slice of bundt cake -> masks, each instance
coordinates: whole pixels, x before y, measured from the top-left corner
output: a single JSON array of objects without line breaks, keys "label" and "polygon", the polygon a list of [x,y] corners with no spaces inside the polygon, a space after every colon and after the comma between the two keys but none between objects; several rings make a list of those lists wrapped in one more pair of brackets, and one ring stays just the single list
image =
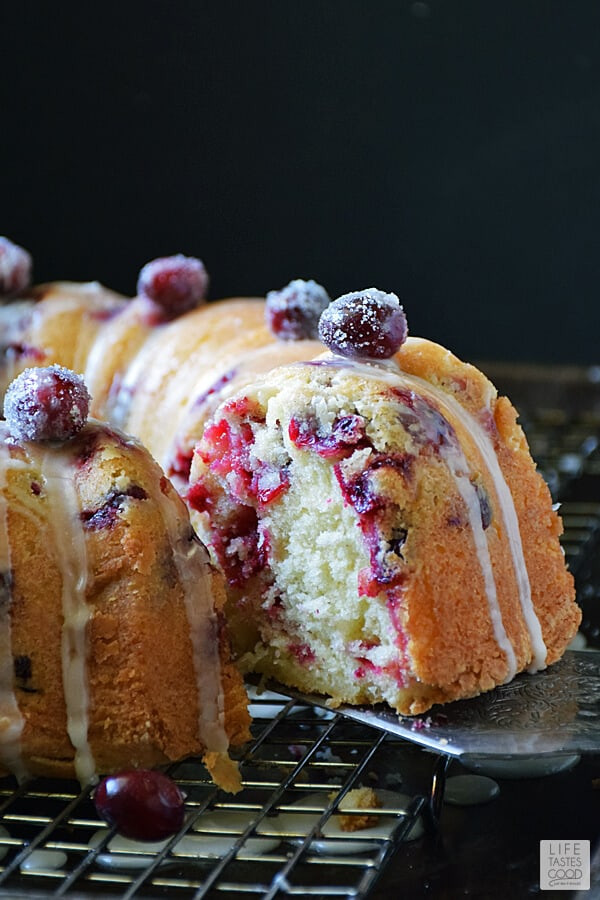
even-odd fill
[{"label": "slice of bundt cake", "polygon": [[536,471],[514,409],[481,372],[430,341],[406,337],[406,324],[397,299],[373,290],[338,299],[321,318],[321,336],[335,352],[315,360],[273,370],[223,402],[208,425],[194,457],[188,498],[196,524],[228,579],[228,616],[242,667],[274,676],[281,682],[350,703],[386,701],[403,714],[422,712],[434,703],[472,696],[508,680],[524,669],[537,670],[558,659],[576,631],[581,616],[559,542],[561,524],[544,481]]},{"label": "slice of bundt cake", "polygon": [[5,420],[0,426],[0,763],[21,778],[28,773],[75,775],[84,783],[99,773],[126,767],[150,767],[191,755],[203,755],[216,780],[229,790],[240,786],[237,771],[227,754],[229,744],[239,744],[249,738],[245,691],[240,676],[231,661],[222,608],[224,597],[222,581],[192,530],[185,505],[153,459],[139,443],[111,427],[86,418],[88,397],[80,378],[57,366],[26,370],[9,388],[5,401]]}]

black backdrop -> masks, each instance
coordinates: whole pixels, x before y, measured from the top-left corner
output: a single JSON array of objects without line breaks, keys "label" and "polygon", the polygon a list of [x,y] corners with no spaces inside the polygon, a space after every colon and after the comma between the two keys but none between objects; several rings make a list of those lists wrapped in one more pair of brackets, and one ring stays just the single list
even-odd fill
[{"label": "black backdrop", "polygon": [[34,255],[36,280],[96,278],[127,293],[134,290],[138,268],[152,257],[179,251],[202,256],[212,276],[211,296],[264,292],[295,277],[315,277],[334,295],[372,285],[397,292],[405,304],[411,331],[440,340],[467,358],[598,363],[600,239],[600,3],[558,0],[483,2],[479,0],[248,0],[241,2],[185,0],[82,4],[0,0],[0,231],[28,247]]}]

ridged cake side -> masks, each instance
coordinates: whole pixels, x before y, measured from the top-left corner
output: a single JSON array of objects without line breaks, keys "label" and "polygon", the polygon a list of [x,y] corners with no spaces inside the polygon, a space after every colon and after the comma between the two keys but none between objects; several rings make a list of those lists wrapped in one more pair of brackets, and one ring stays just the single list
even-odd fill
[{"label": "ridged cake side", "polygon": [[[0,693],[5,731],[0,747],[1,762],[13,772],[89,776],[121,767],[159,765],[192,754],[214,753],[224,759],[229,743],[239,744],[249,737],[245,689],[230,659],[228,642],[222,628],[223,584],[199,542],[193,538],[185,506],[157,465],[140,445],[109,427],[91,422],[74,438],[60,445],[18,444],[3,431],[0,452],[0,542],[6,568],[3,579],[5,603],[0,638],[5,651]],[[231,787],[237,779],[232,764],[223,780]]]}]

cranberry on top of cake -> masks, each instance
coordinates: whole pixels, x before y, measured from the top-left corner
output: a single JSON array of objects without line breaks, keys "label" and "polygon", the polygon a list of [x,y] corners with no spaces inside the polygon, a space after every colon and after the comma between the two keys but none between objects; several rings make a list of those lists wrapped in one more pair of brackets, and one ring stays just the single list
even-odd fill
[{"label": "cranberry on top of cake", "polygon": [[319,319],[322,313],[330,305],[330,297],[322,286],[313,280],[294,279],[280,290],[272,290],[266,295],[265,314],[266,321],[273,335],[282,340],[297,340],[317,338]]},{"label": "cranberry on top of cake", "polygon": [[145,298],[153,304],[157,320],[166,320],[174,318],[196,307],[205,301],[209,283],[209,277],[203,262],[197,258],[178,254],[173,256],[157,258],[147,263],[140,271],[137,284],[138,296]]},{"label": "cranberry on top of cake", "polygon": [[31,282],[32,259],[27,250],[5,237],[0,236],[0,297],[9,298],[15,297],[27,290]]},{"label": "cranberry on top of cake", "polygon": [[4,414],[11,434],[17,439],[35,441],[61,441],[72,437],[79,432],[87,420],[90,397],[82,378],[70,370],[57,365],[45,367],[35,367],[24,370],[9,386],[4,401]]},{"label": "cranberry on top of cake", "polygon": [[408,333],[406,317],[398,297],[392,293],[387,293],[375,288],[371,288],[360,291],[348,293],[339,297],[322,313],[319,323],[319,335],[323,343],[334,353],[351,358],[387,359],[393,356],[405,341]]}]

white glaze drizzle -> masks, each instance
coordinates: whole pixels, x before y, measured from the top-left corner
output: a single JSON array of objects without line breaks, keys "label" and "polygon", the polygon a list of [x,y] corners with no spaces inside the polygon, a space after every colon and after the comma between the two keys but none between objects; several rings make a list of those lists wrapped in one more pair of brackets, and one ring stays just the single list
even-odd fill
[{"label": "white glaze drizzle", "polygon": [[[151,495],[161,512],[163,522],[168,532],[174,563],[177,569],[184,596],[185,609],[189,623],[198,696],[199,716],[199,737],[209,751],[225,752],[229,745],[224,723],[224,698],[221,676],[218,636],[218,624],[213,604],[208,554],[197,541],[189,540],[174,504],[158,488]],[[134,392],[141,377],[147,380],[151,373],[157,339],[164,332],[155,327],[147,336],[129,363],[114,397],[109,398],[104,412],[114,429],[120,436],[124,448],[136,449],[139,442],[118,430],[127,424]],[[100,331],[92,345],[85,374],[93,383],[98,366],[107,346],[114,342],[102,333],[111,331],[109,327]]]},{"label": "white glaze drizzle", "polygon": [[[15,301],[0,305],[0,333],[3,346],[8,347],[12,344],[17,344],[21,342],[26,331],[25,324],[28,320],[29,315],[34,306],[32,301],[25,300],[23,301]],[[11,382],[24,367],[23,359],[13,353],[5,353],[3,359],[0,358],[0,380],[1,390],[6,389]]]},{"label": "white glaze drizzle", "polygon": [[[439,449],[447,464],[467,509],[468,518],[474,541],[476,552],[484,580],[490,616],[496,642],[506,655],[508,669],[505,678],[506,682],[512,680],[517,671],[517,663],[513,647],[506,632],[498,599],[487,539],[482,523],[480,503],[475,488],[468,475],[467,462],[461,451],[448,451],[448,447]],[[457,466],[464,466],[462,473]]]},{"label": "white glaze drizzle", "polygon": [[121,340],[121,334],[119,328],[120,320],[116,318],[108,324],[103,323],[89,349],[83,370],[83,378],[90,395],[94,400],[101,389],[102,366],[108,353]]},{"label": "white glaze drizzle", "polygon": [[157,345],[157,336],[164,334],[160,328],[155,327],[148,335],[138,351],[129,363],[124,373],[120,384],[114,396],[110,398],[105,411],[106,419],[119,428],[123,428],[127,426],[131,406],[136,387],[142,378],[146,378],[153,369],[153,362],[158,351]]},{"label": "white glaze drizzle", "polygon": [[[125,305],[99,327],[89,348],[83,371],[84,380],[93,401],[92,408],[97,410],[92,414],[109,422],[113,418],[117,425],[117,414],[113,417],[110,413],[118,399],[111,396],[113,388],[111,384],[106,382],[107,374],[105,366],[107,359],[111,362],[110,373],[114,381],[121,376],[121,372],[113,370],[115,354],[120,345],[127,346],[128,352],[133,342],[138,349],[144,346],[149,334],[143,332],[148,329],[140,316],[137,306],[133,300]],[[131,347],[132,358],[136,357]]]},{"label": "white glaze drizzle", "polygon": [[[512,495],[501,470],[493,445],[482,427],[472,415],[450,396],[429,386],[432,393],[443,408],[444,404],[464,425],[474,440],[494,483],[512,556],[515,575],[518,586],[521,608],[525,623],[529,633],[533,654],[533,659],[528,671],[533,673],[544,668],[546,664],[547,648],[543,639],[541,625],[533,606],[530,582],[524,555],[518,519]],[[428,383],[421,382],[426,387]]]},{"label": "white glaze drizzle", "polygon": [[74,765],[76,774],[82,784],[90,783],[97,772],[88,740],[88,715],[89,699],[87,675],[88,643],[87,626],[91,616],[91,608],[86,601],[86,590],[88,582],[88,568],[85,536],[80,517],[80,506],[74,482],[73,463],[67,446],[53,446],[47,449],[30,443],[27,449],[38,457],[48,504],[48,521],[53,530],[55,559],[61,575],[63,619],[61,647],[63,687],[67,717],[67,731],[75,752]]},{"label": "white glaze drizzle", "polygon": [[[162,492],[157,478],[157,488],[147,491],[159,510],[168,535],[174,561],[184,595],[184,602],[189,625],[198,695],[199,717],[199,737],[208,751],[225,752],[229,744],[224,723],[224,698],[221,675],[218,635],[218,624],[214,606],[208,552],[196,539],[191,539],[191,527],[179,514],[176,503]],[[136,440],[122,434],[123,452],[139,452],[141,447]]]},{"label": "white glaze drizzle", "polygon": [[7,769],[15,775],[19,781],[24,780],[28,774],[22,760],[21,749],[21,738],[24,726],[24,720],[20,712],[14,689],[14,669],[12,645],[11,612],[12,597],[10,580],[11,562],[10,536],[8,526],[8,508],[6,495],[8,469],[19,466],[18,461],[12,459],[7,442],[8,431],[4,423],[0,421],[0,572],[8,574],[9,578],[7,585],[8,595],[0,610],[0,759]]},{"label": "white glaze drizzle", "polygon": [[[545,667],[547,649],[543,640],[540,622],[533,608],[529,578],[524,557],[517,516],[512,497],[501,470],[491,441],[477,420],[450,395],[421,378],[401,371],[395,362],[375,364],[334,357],[319,359],[319,363],[338,368],[349,368],[372,380],[383,380],[395,387],[411,390],[432,400],[442,414],[449,413],[449,417],[459,420],[476,444],[495,486],[510,547],[523,617],[529,633],[534,659],[528,671],[533,672]],[[475,488],[466,475],[469,469],[466,459],[458,456],[456,449],[453,477],[462,476],[461,481],[456,483],[466,503],[479,561],[484,579],[494,634],[499,645],[507,654],[508,671],[506,682],[514,676],[514,651],[506,634],[498,601],[486,536],[482,526],[478,499]],[[508,653],[507,643],[511,646]],[[448,462],[446,448],[445,457]]]},{"label": "white glaze drizzle", "polygon": [[[75,751],[75,772],[82,783],[88,783],[95,775],[95,764],[88,741],[87,626],[92,612],[85,599],[88,571],[84,529],[80,519],[80,507],[73,481],[72,463],[67,450],[55,445],[45,451],[41,445],[28,443],[27,448],[42,475],[48,506],[48,520],[53,530],[56,560],[62,579],[63,626],[62,641],[63,686],[67,713],[67,730]],[[218,623],[213,605],[208,554],[196,540],[189,540],[184,521],[179,515],[175,504],[158,488],[150,495],[159,509],[168,535],[184,596],[185,608],[189,623],[198,695],[200,740],[209,751],[226,752],[228,744],[224,723],[224,702],[218,640]],[[9,734],[20,735],[22,720],[15,700],[11,703],[0,672],[0,712],[4,712],[2,704],[7,697],[7,709],[12,709],[14,722]],[[18,761],[8,742],[9,729],[0,734],[0,757],[13,772],[18,770]],[[2,541],[6,520],[3,494],[0,489],[0,551],[8,552],[8,539]],[[121,450],[125,453],[141,450],[138,442],[120,433]],[[0,622],[0,651],[11,638],[5,622]],[[0,479],[4,473],[9,449],[0,443]],[[4,680],[12,692],[12,655],[9,651],[10,680]],[[19,461],[11,460],[13,467]]]},{"label": "white glaze drizzle", "polygon": [[199,736],[208,751],[225,752],[229,744],[224,725],[224,698],[221,677],[217,620],[212,602],[212,586],[209,573],[209,559],[202,546],[194,539],[190,540],[182,532],[182,524],[173,504],[159,490],[153,498],[160,504],[163,520],[169,534],[174,560],[184,594],[184,601],[190,629],[194,669],[197,683],[199,714]]}]

